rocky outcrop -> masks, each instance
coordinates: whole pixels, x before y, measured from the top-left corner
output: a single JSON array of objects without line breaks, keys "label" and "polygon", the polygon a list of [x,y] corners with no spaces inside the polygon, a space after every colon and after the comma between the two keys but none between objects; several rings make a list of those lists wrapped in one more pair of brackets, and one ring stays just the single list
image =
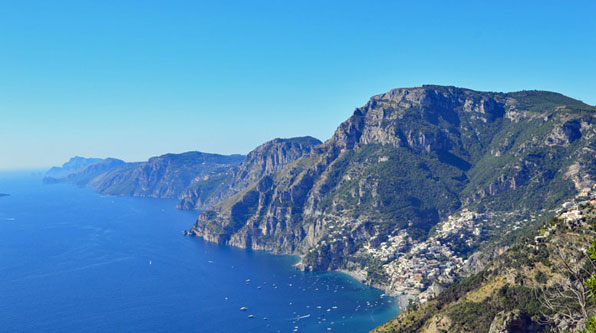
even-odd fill
[{"label": "rocky outcrop", "polygon": [[[546,142],[549,145],[554,145],[567,146],[574,142],[582,137],[582,123],[580,119],[575,119],[563,123],[555,127],[549,136],[547,137]],[[584,126],[588,127],[586,123]]]},{"label": "rocky outcrop", "polygon": [[533,322],[529,316],[520,313],[520,311],[516,309],[517,310],[506,312],[501,312],[496,315],[489,329],[488,333],[503,333],[526,332],[530,333],[537,332],[541,331],[544,327]]},{"label": "rocky outcrop", "polygon": [[533,91],[510,93],[490,93],[452,87],[424,86],[417,88],[397,89],[372,97],[366,105],[355,110],[352,116],[338,127],[331,139],[278,172],[262,178],[241,192],[202,214],[191,229],[192,233],[208,240],[246,248],[264,249],[278,253],[290,253],[303,255],[302,267],[309,269],[364,269],[369,271],[369,280],[383,280],[382,267],[402,254],[394,253],[372,263],[363,249],[377,248],[389,237],[406,230],[405,239],[417,241],[426,239],[434,226],[461,208],[484,211],[513,211],[528,212],[553,207],[562,200],[575,194],[577,190],[566,171],[577,161],[580,175],[595,175],[593,168],[596,159],[585,151],[594,144],[594,114],[595,108],[556,93]]},{"label": "rocky outcrop", "polygon": [[182,193],[178,208],[183,209],[206,209],[240,192],[263,177],[277,172],[304,155],[308,154],[322,142],[312,137],[300,137],[287,139],[275,139],[261,145],[249,153],[245,159],[234,169],[223,175],[218,175],[214,178],[205,177],[194,182]]}]

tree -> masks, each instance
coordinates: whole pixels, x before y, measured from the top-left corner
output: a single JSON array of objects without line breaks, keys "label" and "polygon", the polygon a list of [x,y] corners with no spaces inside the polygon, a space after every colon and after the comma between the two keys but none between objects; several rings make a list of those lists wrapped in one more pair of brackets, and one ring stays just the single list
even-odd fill
[{"label": "tree", "polygon": [[[592,300],[596,298],[596,273],[592,273],[592,275],[585,281],[585,285],[589,291],[589,296]],[[586,322],[585,327],[581,332],[584,333],[596,333],[596,315],[593,315],[588,318]],[[589,248],[588,251],[589,256],[589,260],[592,264],[596,263],[596,239]]]},{"label": "tree", "polygon": [[[596,318],[591,318],[594,314],[593,299],[596,294],[596,241],[593,242],[588,251],[588,255],[576,245],[573,239],[565,237],[552,242],[553,246],[552,252],[558,261],[553,267],[558,277],[557,281],[550,286],[540,287],[541,293],[540,298],[542,305],[550,312],[543,315],[552,322],[559,322],[563,319],[577,328],[584,326],[588,329],[588,324],[593,320],[596,325]],[[584,332],[596,333],[596,330]]]}]

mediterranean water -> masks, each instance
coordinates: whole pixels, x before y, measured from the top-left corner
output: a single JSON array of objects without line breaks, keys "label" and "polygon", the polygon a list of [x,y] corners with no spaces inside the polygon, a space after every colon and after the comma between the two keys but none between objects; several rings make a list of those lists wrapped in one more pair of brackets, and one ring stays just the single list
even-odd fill
[{"label": "mediterranean water", "polygon": [[175,210],[174,200],[103,196],[90,189],[61,184],[43,186],[41,173],[21,172],[0,172],[0,192],[10,195],[0,197],[0,331],[112,332],[177,331],[200,332],[365,332],[394,317],[399,312],[394,298],[382,297],[382,291],[369,288],[344,274],[332,272],[317,273],[297,271],[293,266],[298,260],[294,257],[273,255],[259,251],[250,251],[206,243],[197,238],[183,236],[183,231],[191,226],[198,213]]}]

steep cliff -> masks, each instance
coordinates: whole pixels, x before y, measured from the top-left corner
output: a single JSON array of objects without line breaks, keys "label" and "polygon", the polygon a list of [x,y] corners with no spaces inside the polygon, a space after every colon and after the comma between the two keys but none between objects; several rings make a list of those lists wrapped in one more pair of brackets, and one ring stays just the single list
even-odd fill
[{"label": "steep cliff", "polygon": [[101,193],[112,195],[137,196],[163,198],[176,198],[194,181],[227,173],[245,158],[241,155],[232,155],[228,156],[198,152],[188,152],[180,154],[168,154],[151,158],[146,162],[140,163],[111,171],[99,178],[95,179],[88,184]]},{"label": "steep cliff", "polygon": [[196,152],[189,152],[180,154],[167,154],[151,158],[146,162],[127,163],[120,160],[109,158],[92,163],[70,172],[61,178],[46,177],[46,182],[62,182],[74,184],[81,186],[90,186],[100,193],[112,195],[170,198],[177,198],[189,185],[195,181],[228,173],[245,158],[241,155],[233,155],[229,156]]},{"label": "steep cliff", "polygon": [[264,176],[270,175],[282,169],[304,155],[310,153],[314,147],[322,143],[313,137],[300,137],[285,139],[275,139],[261,145],[249,153],[242,163],[229,172],[218,174],[212,177],[205,177],[194,182],[183,192],[178,208],[183,209],[206,209],[240,192]]},{"label": "steep cliff", "polygon": [[[266,176],[233,197],[202,213],[190,231],[210,241],[242,247],[303,255],[302,266],[306,269],[346,269],[363,273],[369,283],[399,288],[400,284],[391,264],[409,256],[422,246],[440,246],[448,258],[464,262],[482,241],[502,232],[493,227],[504,220],[503,214],[526,215],[539,210],[551,208],[561,201],[594,184],[596,173],[596,150],[594,118],[596,108],[556,93],[539,91],[504,93],[479,92],[455,87],[425,86],[417,88],[397,89],[374,97],[339,126],[332,138],[279,172]],[[448,218],[455,218],[457,212],[470,212],[472,229],[463,241],[450,233]],[[416,284],[426,288],[436,277],[421,275]],[[452,272],[450,266],[439,266],[436,275]]]}]

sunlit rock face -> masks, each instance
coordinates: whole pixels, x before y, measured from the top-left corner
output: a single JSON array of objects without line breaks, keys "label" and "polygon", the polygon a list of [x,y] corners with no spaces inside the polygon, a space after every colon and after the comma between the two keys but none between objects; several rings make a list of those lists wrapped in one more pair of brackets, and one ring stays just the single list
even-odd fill
[{"label": "sunlit rock face", "polygon": [[[556,93],[537,91],[506,93],[481,92],[453,87],[425,86],[414,88],[395,89],[373,97],[337,128],[332,138],[282,169],[263,177],[239,193],[201,214],[191,232],[208,240],[242,247],[302,255],[304,269],[327,269],[368,270],[370,277],[381,271],[377,281],[388,281],[383,266],[400,258],[411,247],[431,239],[433,227],[464,208],[491,216],[498,216],[499,212],[513,211],[522,214],[541,209],[554,207],[558,202],[575,194],[580,186],[591,186],[595,178],[594,107]],[[456,248],[462,258],[477,247],[475,240]],[[388,239],[403,234],[404,248],[387,246]],[[393,251],[372,261],[368,251],[376,251],[384,246]],[[482,233],[489,229],[473,225]]]}]

